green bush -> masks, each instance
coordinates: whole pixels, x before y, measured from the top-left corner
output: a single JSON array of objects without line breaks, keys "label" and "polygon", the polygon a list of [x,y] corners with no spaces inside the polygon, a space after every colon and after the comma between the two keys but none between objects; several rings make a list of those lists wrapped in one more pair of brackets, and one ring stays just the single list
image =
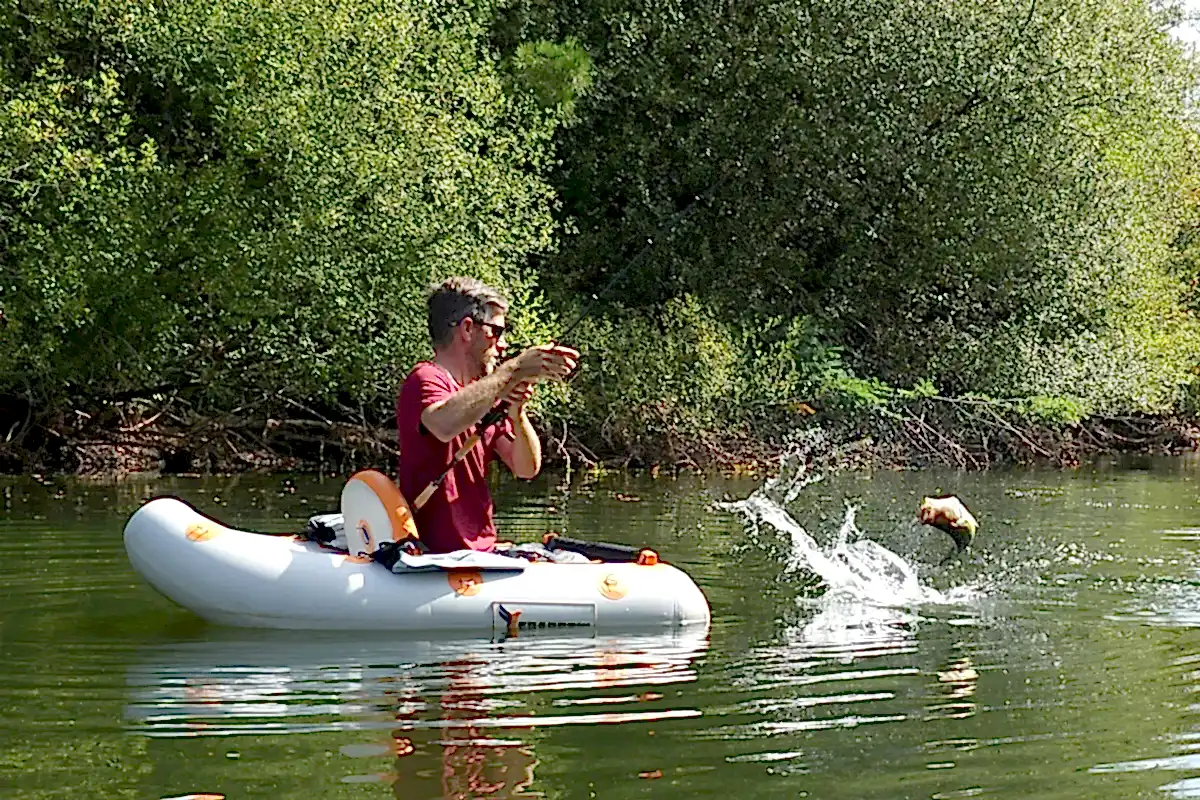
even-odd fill
[{"label": "green bush", "polygon": [[[556,175],[568,215],[580,232],[544,263],[544,280],[558,299],[602,287],[608,271],[653,236],[657,247],[617,293],[622,307],[652,315],[669,299],[694,295],[722,319],[810,318],[841,353],[851,374],[901,387],[929,378],[947,395],[977,392],[1003,396],[1078,394],[1096,409],[1169,409],[1182,398],[1199,357],[1196,321],[1179,313],[1184,282],[1172,265],[1171,243],[1187,220],[1187,195],[1197,184],[1184,99],[1197,80],[1194,66],[1166,33],[1170,18],[1141,0],[1046,0],[1037,3],[861,2],[729,4],[601,0],[597,2],[519,3],[497,28],[497,37],[576,37],[595,57],[596,86],[578,106],[582,124],[563,133],[563,165]],[[659,224],[701,197],[686,223],[669,236],[656,235]]]},{"label": "green bush", "polygon": [[566,419],[585,441],[597,443],[609,454],[617,454],[642,463],[707,457],[734,440],[751,437],[755,423],[782,415],[794,424],[800,417],[793,408],[801,401],[814,399],[828,372],[838,366],[837,354],[823,347],[806,321],[780,322],[774,329],[760,329],[725,320],[692,296],[669,300],[653,319],[634,311],[618,311],[586,321],[578,331],[584,358],[580,376],[572,384]]},{"label": "green bush", "polygon": [[431,279],[466,272],[502,286],[513,295],[516,331],[527,343],[551,339],[566,316],[619,277],[574,338],[587,344],[584,374],[569,388],[538,391],[539,410],[547,424],[570,423],[584,441],[641,460],[666,460],[730,437],[767,437],[821,408],[850,418],[933,398],[992,397],[1032,419],[1070,424],[1086,414],[1199,408],[1197,136],[1185,116],[1197,69],[1165,32],[1170,18],[1142,0],[1043,0],[1029,4],[851,0],[757,4],[631,0],[457,3],[398,0],[179,0],[175,3],[56,1],[10,5],[0,16],[0,395],[22,395],[49,415],[135,395],[183,393],[202,412],[245,412],[297,402],[384,419],[400,372],[428,353],[422,290]]},{"label": "green bush", "polygon": [[[186,0],[163,4],[59,1],[0,16],[0,266],[0,303],[7,322],[0,354],[0,392],[18,392],[47,407],[138,392],[186,390],[199,407],[230,409],[278,396],[387,411],[398,373],[428,352],[422,291],[431,280],[451,274],[474,274],[526,297],[534,284],[525,259],[552,246],[554,193],[544,178],[553,158],[551,139],[587,80],[588,59],[578,48],[545,44],[524,49],[507,65],[486,41],[492,5],[358,0],[333,6],[311,0]],[[535,310],[521,306],[516,321],[536,330]]]}]

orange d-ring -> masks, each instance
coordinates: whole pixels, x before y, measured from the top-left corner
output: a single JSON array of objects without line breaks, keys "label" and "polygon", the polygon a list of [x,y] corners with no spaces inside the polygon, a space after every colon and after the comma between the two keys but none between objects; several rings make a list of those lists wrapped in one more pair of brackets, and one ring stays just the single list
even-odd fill
[{"label": "orange d-ring", "polygon": [[450,587],[460,596],[475,596],[481,591],[483,580],[480,572],[472,570],[449,570],[446,575]]}]

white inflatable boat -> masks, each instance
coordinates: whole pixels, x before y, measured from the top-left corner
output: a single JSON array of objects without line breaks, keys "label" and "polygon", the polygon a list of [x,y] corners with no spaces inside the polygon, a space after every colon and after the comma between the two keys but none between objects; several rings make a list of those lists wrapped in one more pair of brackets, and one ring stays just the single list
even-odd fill
[{"label": "white inflatable boat", "polygon": [[335,552],[299,537],[267,535],[232,529],[205,516],[178,499],[165,497],[151,500],[132,515],[124,531],[125,546],[132,565],[160,593],[211,622],[235,626],[296,629],[455,631],[477,634],[513,633],[526,628],[561,627],[632,631],[709,625],[710,608],[702,592],[683,571],[664,563],[525,563],[514,569],[453,568],[397,574],[367,558]]}]

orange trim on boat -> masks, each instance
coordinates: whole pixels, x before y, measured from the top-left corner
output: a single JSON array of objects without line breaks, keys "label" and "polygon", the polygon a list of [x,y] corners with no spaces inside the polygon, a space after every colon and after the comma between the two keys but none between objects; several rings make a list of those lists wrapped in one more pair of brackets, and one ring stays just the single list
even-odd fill
[{"label": "orange trim on boat", "polygon": [[381,472],[374,470],[363,470],[351,476],[351,480],[358,480],[366,484],[375,494],[384,506],[391,524],[393,540],[397,542],[409,537],[419,538],[412,508],[404,496],[393,481]]}]

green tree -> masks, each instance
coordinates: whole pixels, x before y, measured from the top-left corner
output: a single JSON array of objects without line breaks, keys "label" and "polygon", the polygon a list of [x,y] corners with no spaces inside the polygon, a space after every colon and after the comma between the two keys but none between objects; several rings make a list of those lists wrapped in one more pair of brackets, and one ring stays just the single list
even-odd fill
[{"label": "green tree", "polygon": [[596,59],[596,87],[580,105],[581,125],[563,133],[563,166],[558,174],[566,215],[580,232],[546,260],[545,277],[558,298],[591,292],[666,219],[700,198],[697,209],[615,293],[616,303],[654,318],[671,298],[693,297],[718,318],[762,331],[759,341],[774,341],[780,330],[766,320],[803,320],[839,349],[852,372],[902,386],[929,379],[948,393],[1079,396],[1096,410],[1167,410],[1178,401],[1200,354],[1196,325],[1180,311],[1181,281],[1168,268],[1171,243],[1183,221],[1185,191],[1194,186],[1182,101],[1197,79],[1193,66],[1165,32],[1170,18],[1141,0],[1034,0],[1019,4],[901,1],[755,4],[605,0],[597,3],[521,4],[495,28],[498,39],[576,36]]},{"label": "green tree", "polygon": [[[576,87],[587,86],[588,57],[575,47],[545,43],[506,63],[486,42],[492,4],[353,2],[333,6],[312,1],[61,2],[12,4],[0,22],[0,300],[7,326],[0,330],[0,390],[21,393],[46,408],[154,390],[187,389],[195,406],[226,410],[278,396],[387,410],[397,375],[427,351],[422,289],[435,277],[468,273],[507,287],[520,299],[531,293],[527,254],[552,247],[554,192],[546,180],[554,131],[569,114]],[[537,328],[537,305],[527,303],[522,325]]]}]

